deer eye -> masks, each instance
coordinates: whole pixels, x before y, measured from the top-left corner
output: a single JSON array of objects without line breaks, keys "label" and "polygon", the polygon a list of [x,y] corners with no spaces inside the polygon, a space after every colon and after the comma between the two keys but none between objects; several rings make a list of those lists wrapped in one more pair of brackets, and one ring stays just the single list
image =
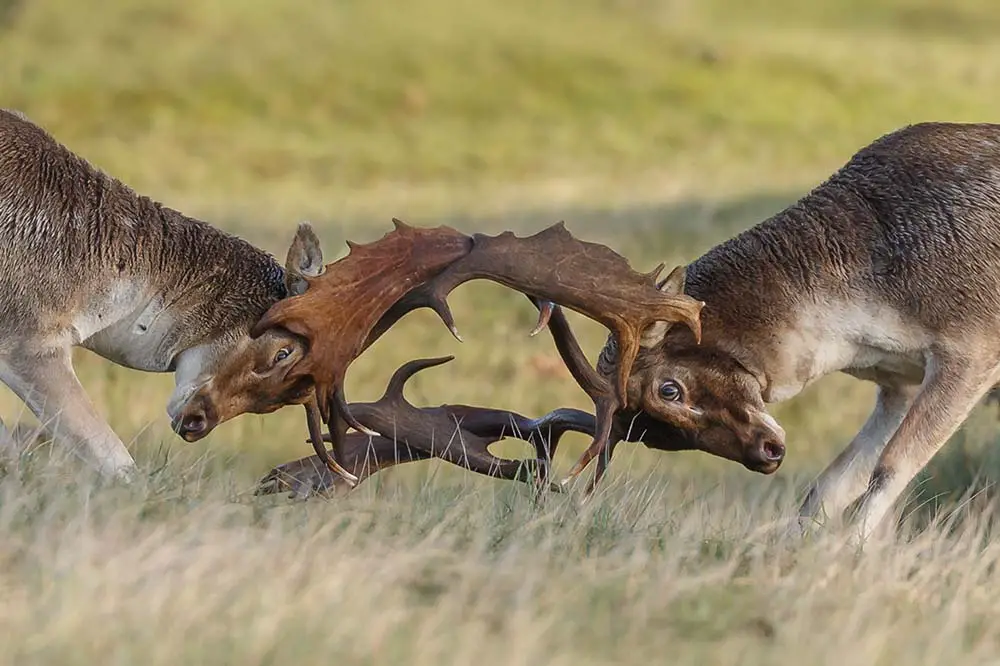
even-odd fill
[{"label": "deer eye", "polygon": [[291,348],[285,347],[278,350],[275,355],[273,361],[274,365],[284,360],[291,355]]},{"label": "deer eye", "polygon": [[682,396],[682,392],[679,384],[672,380],[667,380],[659,387],[659,394],[661,398],[667,401],[676,401],[680,400]]}]

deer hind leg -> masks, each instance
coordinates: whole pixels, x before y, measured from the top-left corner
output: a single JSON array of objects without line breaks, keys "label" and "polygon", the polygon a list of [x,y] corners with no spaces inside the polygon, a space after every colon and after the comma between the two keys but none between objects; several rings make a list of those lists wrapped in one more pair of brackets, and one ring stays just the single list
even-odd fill
[{"label": "deer hind leg", "polygon": [[869,538],[910,482],[952,436],[989,389],[996,383],[1000,367],[994,363],[988,366],[968,358],[938,353],[932,357],[922,386],[912,405],[889,440],[878,459],[856,513],[857,529],[855,536],[863,540]]},{"label": "deer hind leg", "polygon": [[105,476],[121,480],[129,480],[136,471],[135,463],[124,444],[99,415],[78,379],[72,366],[69,349],[59,348],[39,354],[23,353],[13,357],[0,358],[0,380],[24,401],[57,443],[63,445],[95,466]]},{"label": "deer hind leg", "polygon": [[895,386],[879,385],[874,409],[858,433],[850,443],[830,464],[812,484],[799,511],[799,526],[804,532],[812,524],[821,522],[828,518],[838,519],[844,510],[864,492],[878,457],[906,414],[920,386]]}]

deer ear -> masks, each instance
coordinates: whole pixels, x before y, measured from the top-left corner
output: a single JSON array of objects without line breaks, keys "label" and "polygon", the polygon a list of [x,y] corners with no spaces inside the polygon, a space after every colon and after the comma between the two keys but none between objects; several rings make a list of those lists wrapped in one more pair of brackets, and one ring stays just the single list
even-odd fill
[{"label": "deer ear", "polygon": [[308,221],[299,224],[286,258],[285,273],[286,287],[290,296],[303,294],[308,286],[307,278],[314,278],[324,273],[323,257],[319,240]]},{"label": "deer ear", "polygon": [[[686,265],[681,265],[674,268],[657,286],[660,292],[674,296],[682,296],[684,293],[686,273]],[[657,321],[647,327],[643,333],[640,342],[641,348],[649,348],[654,347],[662,341],[670,329],[671,325],[677,322],[669,322]]]},{"label": "deer ear", "polygon": [[663,293],[671,295],[679,296],[684,294],[687,265],[681,265],[676,267],[657,285],[659,290]]}]

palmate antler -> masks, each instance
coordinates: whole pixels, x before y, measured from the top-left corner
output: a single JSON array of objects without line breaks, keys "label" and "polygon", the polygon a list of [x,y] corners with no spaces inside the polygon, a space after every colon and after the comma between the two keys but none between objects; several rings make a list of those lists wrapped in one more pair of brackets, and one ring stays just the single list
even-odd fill
[{"label": "palmate antler", "polygon": [[[379,434],[359,423],[348,408],[344,391],[344,380],[348,366],[390,326],[384,324],[374,336],[371,332],[390,308],[406,293],[427,280],[470,251],[473,241],[467,236],[446,226],[426,229],[415,228],[393,218],[395,229],[375,242],[363,245],[348,241],[350,252],[346,257],[327,265],[320,276],[306,278],[307,287],[304,293],[283,299],[271,307],[251,331],[253,338],[274,327],[280,327],[304,338],[309,344],[308,354],[289,371],[289,378],[309,376],[315,384],[315,404],[306,404],[308,432],[316,454],[329,468],[350,483],[358,481],[337,462],[341,441],[349,426],[368,435]],[[328,424],[334,436],[333,456],[328,453],[321,439],[320,418]]]},{"label": "palmate antler", "polygon": [[[458,286],[472,279],[488,279],[528,295],[540,310],[539,322],[532,335],[548,323],[564,361],[578,383],[594,402],[596,415],[596,431],[592,443],[574,466],[564,483],[575,477],[609,445],[616,413],[627,406],[627,383],[645,331],[659,321],[668,324],[681,323],[689,327],[696,340],[700,340],[700,311],[704,304],[687,296],[663,293],[658,287],[657,278],[664,268],[663,264],[645,275],[633,270],[626,259],[606,246],[575,239],[560,222],[532,236],[520,238],[509,232],[492,237],[479,234],[473,235],[473,249],[433,278],[405,295],[388,314],[401,314],[420,307],[432,308],[458,338],[457,328],[445,298]],[[610,330],[617,345],[616,370],[613,383],[596,372],[586,360],[566,321],[554,304],[569,308],[604,325]],[[603,464],[599,461],[599,473],[603,474],[608,460],[605,456]]]},{"label": "palmate antler", "polygon": [[468,280],[487,279],[529,295],[540,308],[539,322],[532,335],[548,324],[564,322],[566,333],[554,337],[565,346],[572,335],[554,304],[564,306],[607,326],[618,346],[615,379],[610,382],[591,368],[576,345],[576,358],[563,356],[575,378],[596,405],[596,429],[593,440],[566,480],[572,479],[609,446],[616,413],[627,406],[627,383],[645,331],[656,323],[684,323],[699,340],[701,301],[660,291],[655,282],[664,265],[644,274],[633,270],[626,259],[606,246],[577,240],[561,222],[532,236],[519,238],[509,231],[493,237],[477,234],[471,238],[450,228],[414,229],[394,219],[396,230],[368,246],[352,244],[350,255],[327,266],[324,274],[310,280],[306,293],[280,301],[267,312],[252,334],[256,335],[273,326],[282,326],[310,342],[309,354],[290,372],[314,378],[318,407],[331,432],[333,458],[319,440],[319,416],[310,411],[310,436],[318,457],[349,481],[356,480],[336,463],[349,426],[369,434],[375,433],[353,414],[344,397],[343,382],[349,364],[409,311],[426,306],[437,313],[457,339],[461,340],[446,298],[451,291]]},{"label": "palmate antler", "polygon": [[[592,415],[576,409],[558,409],[537,419],[530,419],[515,412],[464,405],[446,405],[418,408],[407,402],[403,394],[406,381],[422,370],[444,364],[454,359],[449,357],[412,360],[396,369],[383,396],[374,403],[351,403],[349,409],[362,424],[386,434],[371,437],[362,433],[348,433],[342,441],[339,460],[360,481],[380,470],[402,463],[438,458],[474,472],[496,478],[529,482],[534,481],[540,491],[547,485],[551,455],[566,432],[594,433],[595,421]],[[339,486],[354,487],[341,476],[330,473],[319,456],[311,456],[273,468],[261,481],[258,494],[307,489],[331,490]],[[535,445],[536,459],[510,460],[497,457],[489,452],[488,446],[507,437],[521,439]],[[560,486],[550,485],[549,490],[560,491]]]}]

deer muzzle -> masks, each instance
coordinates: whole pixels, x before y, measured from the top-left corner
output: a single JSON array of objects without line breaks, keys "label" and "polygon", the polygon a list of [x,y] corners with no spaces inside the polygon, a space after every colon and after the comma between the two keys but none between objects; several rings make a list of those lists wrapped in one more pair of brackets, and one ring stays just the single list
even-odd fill
[{"label": "deer muzzle", "polygon": [[174,432],[188,442],[195,442],[208,435],[219,423],[218,413],[199,390],[172,419],[171,426]]}]

